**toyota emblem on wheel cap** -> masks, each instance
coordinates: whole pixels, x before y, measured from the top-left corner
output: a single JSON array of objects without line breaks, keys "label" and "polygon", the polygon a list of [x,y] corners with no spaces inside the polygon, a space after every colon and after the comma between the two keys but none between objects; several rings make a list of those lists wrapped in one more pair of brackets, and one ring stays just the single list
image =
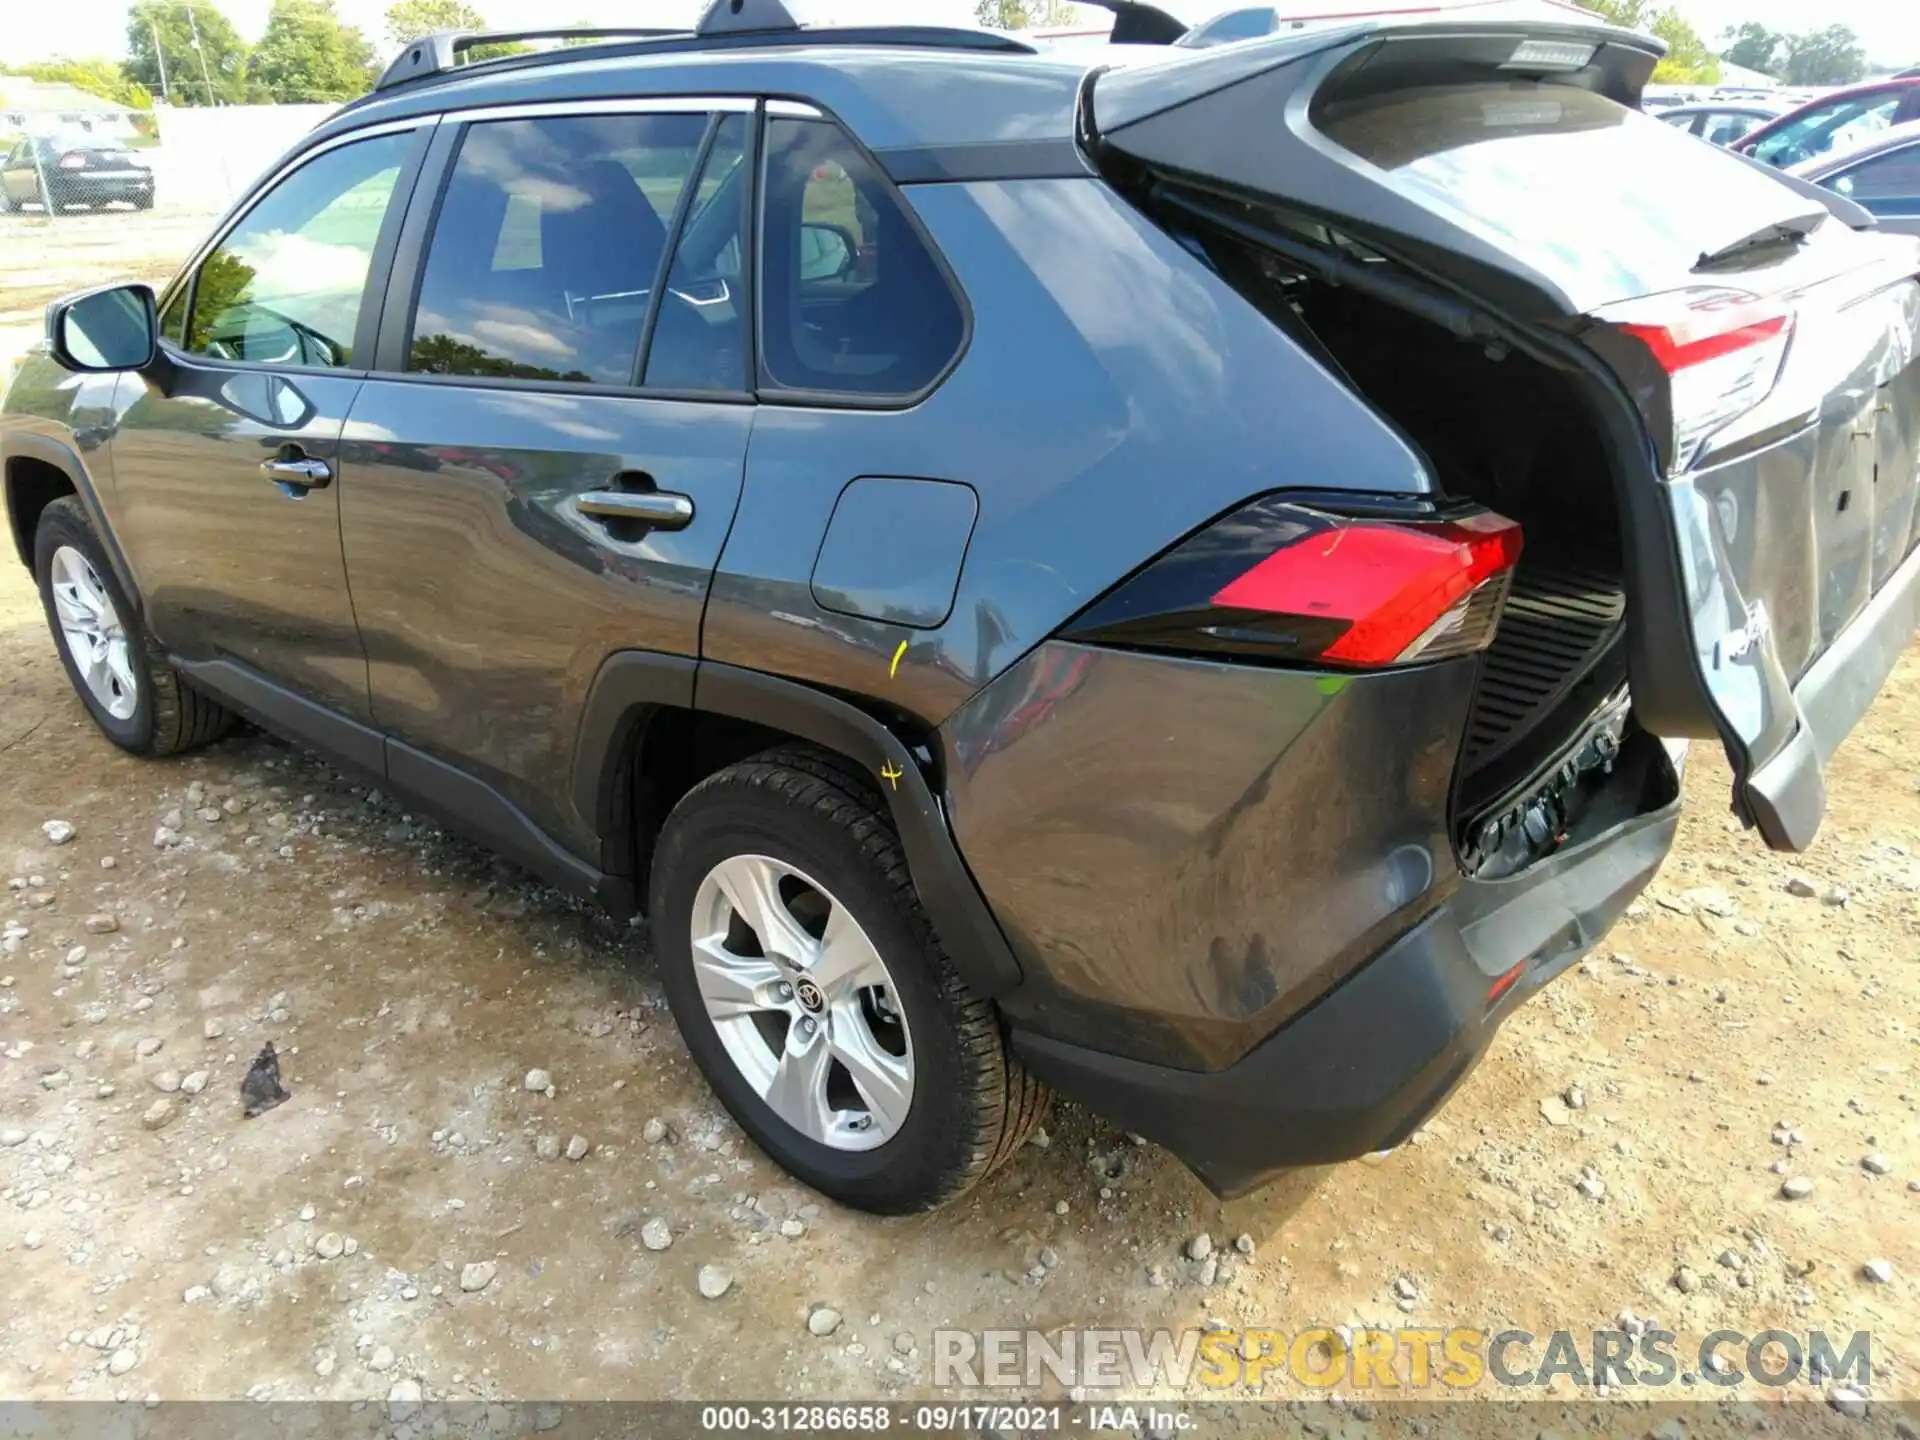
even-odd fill
[{"label": "toyota emblem on wheel cap", "polygon": [[795,984],[795,995],[801,1006],[807,1011],[816,1013],[825,1008],[825,995],[817,983],[808,978],[802,977]]}]

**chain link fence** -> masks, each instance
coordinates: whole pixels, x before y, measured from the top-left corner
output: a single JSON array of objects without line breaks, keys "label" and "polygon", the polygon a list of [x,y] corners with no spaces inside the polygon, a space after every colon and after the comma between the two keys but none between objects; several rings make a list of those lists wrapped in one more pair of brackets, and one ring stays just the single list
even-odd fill
[{"label": "chain link fence", "polygon": [[130,279],[161,285],[179,268],[239,195],[334,107],[322,104],[157,110],[157,145],[123,133],[51,123],[0,137],[0,389],[4,388],[15,359],[40,338],[46,302],[76,290]]}]

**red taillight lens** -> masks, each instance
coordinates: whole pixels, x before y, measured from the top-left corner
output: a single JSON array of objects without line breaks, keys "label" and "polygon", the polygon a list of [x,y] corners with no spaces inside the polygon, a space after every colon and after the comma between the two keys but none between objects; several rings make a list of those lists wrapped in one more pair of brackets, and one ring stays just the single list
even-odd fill
[{"label": "red taillight lens", "polygon": [[1102,643],[1198,653],[1226,653],[1276,661],[1356,668],[1373,668],[1470,653],[1490,644],[1521,547],[1520,526],[1485,510],[1446,517],[1358,517],[1333,514],[1273,495],[1239,510],[1183,543],[1092,606],[1069,627],[1070,636]]},{"label": "red taillight lens", "polygon": [[59,157],[56,163],[56,168],[66,170],[85,169],[88,163],[88,157],[82,152],[67,152]]},{"label": "red taillight lens", "polygon": [[1651,423],[1671,426],[1670,472],[1678,473],[1690,467],[1715,432],[1760,404],[1772,390],[1780,373],[1795,326],[1791,307],[1741,291],[1717,288],[1693,288],[1616,304],[1594,314],[1640,346],[1659,373],[1657,404],[1647,406]]}]

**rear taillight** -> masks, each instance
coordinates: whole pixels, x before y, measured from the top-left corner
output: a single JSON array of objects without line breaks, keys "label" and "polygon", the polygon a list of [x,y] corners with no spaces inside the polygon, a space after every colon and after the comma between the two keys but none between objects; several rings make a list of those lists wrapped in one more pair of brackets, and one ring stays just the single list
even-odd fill
[{"label": "rear taillight", "polygon": [[76,152],[63,153],[56,162],[56,168],[63,170],[74,170],[87,168],[88,158],[85,152]]},{"label": "rear taillight", "polygon": [[1794,329],[1794,313],[1787,305],[1732,289],[1694,288],[1625,302],[1600,310],[1594,315],[1640,346],[1660,380],[1652,396],[1643,398],[1651,421],[1670,428],[1669,472],[1677,474],[1691,467],[1715,432],[1760,404],[1772,390],[1780,373]]},{"label": "rear taillight", "polygon": [[1257,500],[1194,535],[1084,611],[1066,629],[1071,639],[1183,653],[1228,654],[1277,662],[1365,669],[1439,659],[1478,651],[1491,642],[1522,543],[1518,524],[1480,509],[1443,516],[1386,517],[1339,515],[1278,495]]}]

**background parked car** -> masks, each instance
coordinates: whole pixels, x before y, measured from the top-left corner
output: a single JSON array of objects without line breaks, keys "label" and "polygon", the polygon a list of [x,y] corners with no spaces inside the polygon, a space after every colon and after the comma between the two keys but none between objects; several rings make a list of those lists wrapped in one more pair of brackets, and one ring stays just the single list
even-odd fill
[{"label": "background parked car", "polygon": [[1671,106],[1660,111],[1657,118],[1718,145],[1730,145],[1750,132],[1783,114],[1782,107],[1761,102],[1747,101],[1729,102],[1711,101]]},{"label": "background parked car", "polygon": [[1920,118],[1920,76],[1874,82],[1831,92],[1783,115],[1734,142],[1732,148],[1784,169],[1831,152],[1849,149],[1876,132]]},{"label": "background parked car", "polygon": [[0,163],[0,210],[15,210],[32,205],[48,211],[75,205],[99,206],[120,201],[145,210],[154,204],[154,176],[148,163],[115,138],[81,132],[18,139]]},{"label": "background parked car", "polygon": [[1920,236],[1920,122],[1910,122],[1853,148],[1829,154],[1791,168],[1792,173],[1825,186],[1865,207],[1878,218],[1883,229]]}]

